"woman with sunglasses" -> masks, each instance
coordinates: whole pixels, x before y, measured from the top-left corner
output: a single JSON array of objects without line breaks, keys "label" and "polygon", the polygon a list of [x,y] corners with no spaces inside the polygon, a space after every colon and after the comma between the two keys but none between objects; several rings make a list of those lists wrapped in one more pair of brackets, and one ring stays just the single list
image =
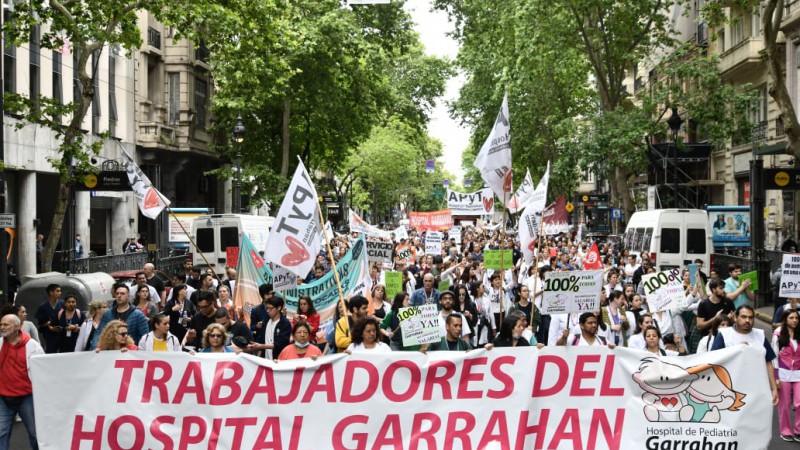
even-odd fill
[{"label": "woman with sunglasses", "polygon": [[114,320],[109,322],[103,330],[98,340],[98,345],[96,352],[112,350],[116,350],[124,352],[130,350],[138,350],[138,348],[128,334],[128,326],[124,321],[118,320]]},{"label": "woman with sunglasses", "polygon": [[225,345],[227,336],[226,337],[225,327],[217,323],[212,323],[203,331],[203,348],[199,353],[233,353],[232,347]]}]

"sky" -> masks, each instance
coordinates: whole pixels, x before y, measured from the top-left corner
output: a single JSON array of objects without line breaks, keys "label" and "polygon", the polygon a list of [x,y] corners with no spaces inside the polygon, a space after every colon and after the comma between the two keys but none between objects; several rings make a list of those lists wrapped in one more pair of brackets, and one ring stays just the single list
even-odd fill
[{"label": "sky", "polygon": [[[439,159],[437,163],[443,163],[443,168],[457,177],[455,181],[459,183],[463,181],[464,172],[461,167],[462,152],[469,144],[470,130],[459,125],[457,121],[450,118],[446,102],[457,98],[459,89],[464,82],[463,74],[452,78],[448,82],[445,96],[437,101],[437,106],[432,112],[428,128],[429,134],[443,143],[443,157]],[[449,57],[452,61],[456,58],[458,51],[458,43],[446,34],[453,29],[453,25],[449,21],[446,13],[440,11],[430,12],[432,0],[407,0],[404,7],[411,15],[415,23],[415,29],[419,34],[428,54]]]}]

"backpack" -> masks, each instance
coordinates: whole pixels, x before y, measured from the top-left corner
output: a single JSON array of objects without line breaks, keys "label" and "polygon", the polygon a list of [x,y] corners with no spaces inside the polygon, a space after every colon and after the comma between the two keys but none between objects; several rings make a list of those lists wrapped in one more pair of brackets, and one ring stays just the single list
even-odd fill
[{"label": "backpack", "polygon": [[[574,346],[578,344],[581,337],[581,334],[575,334],[573,337],[573,341],[571,345]],[[596,337],[603,345],[607,345],[607,341],[606,341],[605,337],[597,335]]]},{"label": "backpack", "polygon": [[[57,318],[58,322],[60,323],[62,315],[65,310],[64,308],[63,308],[58,311]],[[75,314],[77,315],[78,320],[82,322],[82,315],[80,310],[76,308],[75,310]]]}]

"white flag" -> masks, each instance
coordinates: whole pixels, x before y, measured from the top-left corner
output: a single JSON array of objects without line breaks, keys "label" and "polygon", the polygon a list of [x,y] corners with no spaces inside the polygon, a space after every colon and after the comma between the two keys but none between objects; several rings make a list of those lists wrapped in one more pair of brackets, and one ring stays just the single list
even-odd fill
[{"label": "white flag", "polygon": [[535,248],[541,223],[541,217],[539,212],[529,206],[524,210],[519,219],[519,223],[518,228],[521,248],[525,262],[529,264],[533,261]]},{"label": "white flag", "polygon": [[123,149],[123,155],[127,161],[126,170],[129,180],[131,186],[138,203],[139,208],[142,214],[151,219],[156,219],[163,209],[170,205],[170,201],[160,193],[157,189],[153,187],[149,179],[142,171],[127,152]]},{"label": "white flag", "polygon": [[510,213],[515,213],[523,209],[531,199],[534,192],[534,189],[529,169],[528,171],[527,169],[525,178],[507,205]]},{"label": "white flag", "polygon": [[319,235],[322,231],[318,210],[317,192],[301,161],[296,170],[269,235],[266,248],[266,259],[283,267],[303,278],[310,272],[320,248]]},{"label": "white flag", "polygon": [[499,199],[507,201],[507,194],[511,194],[512,186],[512,163],[510,126],[507,93],[503,99],[502,105],[491,133],[483,145],[473,164],[481,173],[482,178],[488,185]]},{"label": "white flag", "polygon": [[550,162],[548,161],[546,172],[537,185],[536,189],[531,196],[527,205],[523,204],[522,207],[538,213],[541,213],[544,209],[546,205],[548,184],[549,182]]}]

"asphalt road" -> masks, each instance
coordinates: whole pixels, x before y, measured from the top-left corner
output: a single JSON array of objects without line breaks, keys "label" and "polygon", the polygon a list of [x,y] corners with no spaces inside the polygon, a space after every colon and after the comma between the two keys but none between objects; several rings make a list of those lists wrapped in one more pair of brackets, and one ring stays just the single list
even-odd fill
[{"label": "asphalt road", "polygon": [[[768,448],[770,450],[800,450],[800,443],[794,442],[786,442],[781,439],[779,434],[778,417],[777,410],[775,410],[773,415],[772,426],[772,431],[773,437]],[[27,441],[27,434],[21,422],[16,422],[12,432],[10,449],[17,450],[28,450],[30,447]],[[771,330],[770,325],[757,319],[757,326],[767,331]]]}]

